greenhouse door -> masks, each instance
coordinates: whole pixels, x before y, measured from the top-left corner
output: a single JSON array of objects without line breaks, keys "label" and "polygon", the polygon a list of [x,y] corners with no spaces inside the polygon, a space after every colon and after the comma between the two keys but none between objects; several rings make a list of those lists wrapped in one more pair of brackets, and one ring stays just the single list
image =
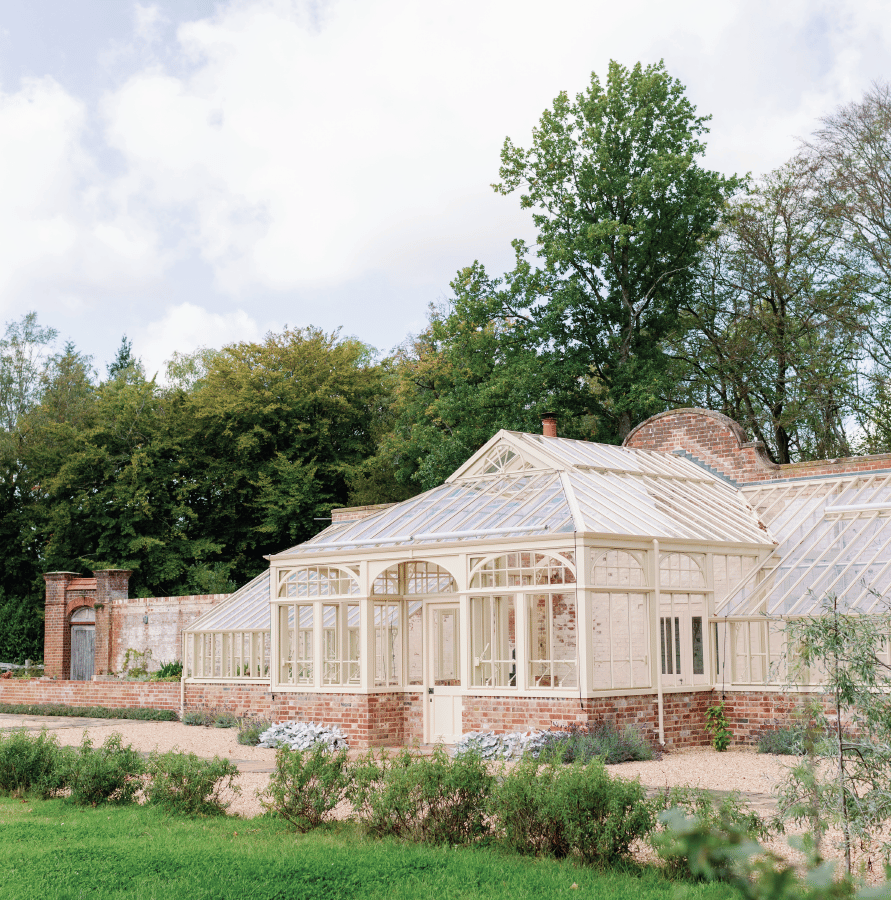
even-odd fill
[{"label": "greenhouse door", "polygon": [[459,608],[457,603],[437,603],[428,605],[428,660],[429,669],[427,677],[427,726],[428,742],[439,742],[452,743],[462,735],[462,702],[460,677],[460,655]]},{"label": "greenhouse door", "polygon": [[704,617],[683,612],[672,616],[661,616],[659,622],[660,660],[663,685],[667,687],[701,684],[706,682],[704,662]]}]

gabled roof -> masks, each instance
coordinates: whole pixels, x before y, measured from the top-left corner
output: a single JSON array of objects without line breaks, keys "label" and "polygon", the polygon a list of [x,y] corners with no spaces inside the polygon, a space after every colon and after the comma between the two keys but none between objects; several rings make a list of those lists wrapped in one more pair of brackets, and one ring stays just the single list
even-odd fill
[{"label": "gabled roof", "polygon": [[769,545],[775,542],[734,488],[688,459],[663,453],[506,431],[500,431],[441,486],[360,521],[333,525],[310,540],[275,556],[279,558],[334,550],[421,545],[578,532],[652,538]]}]

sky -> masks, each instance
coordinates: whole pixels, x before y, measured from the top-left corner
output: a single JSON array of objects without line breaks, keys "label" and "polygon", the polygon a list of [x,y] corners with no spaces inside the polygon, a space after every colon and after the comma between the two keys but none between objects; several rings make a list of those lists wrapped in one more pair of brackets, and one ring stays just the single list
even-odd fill
[{"label": "sky", "polygon": [[874,81],[891,79],[891,2],[887,0],[626,0],[619,4],[597,0],[449,0],[448,4],[403,0],[45,0],[0,0],[0,321],[13,322],[29,311],[91,357],[102,374],[126,334],[152,376],[173,353],[261,338],[266,332],[311,325],[362,339],[385,354],[425,326],[428,304],[446,302],[454,273],[478,259],[495,275],[512,266],[511,239],[534,235],[516,196],[493,193],[504,138],[526,147],[537,120],[561,90],[576,94],[613,59],[627,66],[664,60],[669,74],[681,80],[699,113],[712,116],[705,164],[724,173],[763,173],[783,163],[825,114],[861,97]]}]

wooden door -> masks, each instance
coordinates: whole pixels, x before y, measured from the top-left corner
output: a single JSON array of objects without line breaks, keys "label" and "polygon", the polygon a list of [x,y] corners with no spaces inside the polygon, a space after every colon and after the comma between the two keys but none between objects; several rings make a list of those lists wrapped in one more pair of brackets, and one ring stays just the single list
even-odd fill
[{"label": "wooden door", "polygon": [[74,625],[71,629],[71,680],[84,681],[90,680],[94,674],[95,648],[95,627],[91,625]]},{"label": "wooden door", "polygon": [[428,654],[429,666],[427,686],[428,712],[428,741],[452,743],[461,736],[463,708],[460,667],[461,652],[459,618],[459,607],[457,603],[437,604],[428,605]]}]

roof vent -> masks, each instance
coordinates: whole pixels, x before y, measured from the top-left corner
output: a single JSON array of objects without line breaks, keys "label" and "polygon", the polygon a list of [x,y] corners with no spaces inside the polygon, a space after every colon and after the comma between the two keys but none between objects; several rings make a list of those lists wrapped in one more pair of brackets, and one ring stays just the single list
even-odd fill
[{"label": "roof vent", "polygon": [[542,414],[542,434],[547,437],[557,437],[557,421],[555,413],[546,412]]}]

